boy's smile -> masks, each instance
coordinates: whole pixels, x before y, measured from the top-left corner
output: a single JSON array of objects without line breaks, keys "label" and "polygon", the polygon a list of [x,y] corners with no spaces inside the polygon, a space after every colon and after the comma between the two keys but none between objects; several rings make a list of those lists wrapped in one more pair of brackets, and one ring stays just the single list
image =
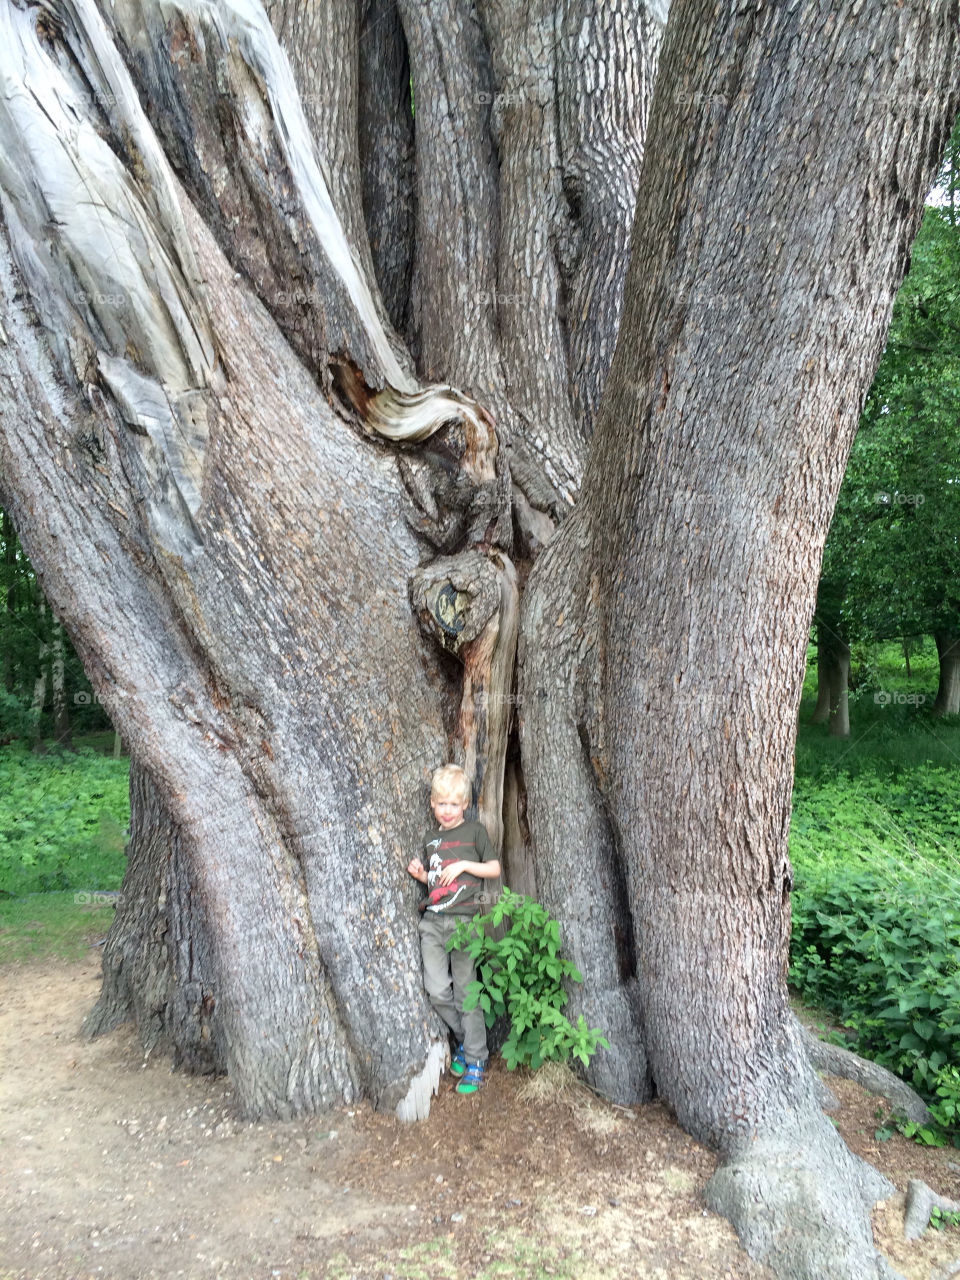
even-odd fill
[{"label": "boy's smile", "polygon": [[459,825],[463,822],[463,816],[466,805],[461,800],[448,797],[432,797],[430,803],[435,817],[442,829],[450,829]]}]

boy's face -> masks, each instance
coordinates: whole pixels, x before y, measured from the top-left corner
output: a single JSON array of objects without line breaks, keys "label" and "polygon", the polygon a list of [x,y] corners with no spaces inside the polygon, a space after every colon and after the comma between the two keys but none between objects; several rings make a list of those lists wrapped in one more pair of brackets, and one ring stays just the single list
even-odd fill
[{"label": "boy's face", "polygon": [[441,828],[448,829],[461,825],[466,805],[460,797],[447,794],[431,796],[431,808]]}]

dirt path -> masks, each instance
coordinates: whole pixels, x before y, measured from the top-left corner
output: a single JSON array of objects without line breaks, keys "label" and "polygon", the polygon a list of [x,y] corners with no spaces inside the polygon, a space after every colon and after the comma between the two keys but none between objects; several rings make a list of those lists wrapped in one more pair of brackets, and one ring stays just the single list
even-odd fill
[{"label": "dirt path", "polygon": [[[714,1167],[713,1156],[677,1129],[662,1106],[614,1109],[581,1092],[542,1100],[522,1097],[522,1079],[495,1065],[480,1096],[462,1099],[444,1087],[427,1123],[408,1128],[363,1106],[286,1124],[248,1125],[237,1121],[230,1087],[224,1080],[172,1074],[166,1062],[146,1060],[129,1025],[90,1044],[78,1038],[78,1024],[99,991],[99,952],[78,963],[47,962],[0,967],[0,1280],[209,1280],[375,1280],[566,1277],[645,1277],[678,1280],[758,1280],[771,1274],[743,1255],[728,1224],[702,1209],[697,1194]],[[960,1181],[945,1152],[925,1152],[897,1137],[876,1151],[900,1185],[917,1172],[946,1195],[960,1196]],[[960,1252],[960,1232],[945,1232],[897,1254],[896,1263],[913,1280],[925,1280]],[[841,1126],[849,1140],[871,1145],[875,1101],[843,1085],[845,1101]],[[898,1231],[897,1205],[876,1217],[881,1230]]]}]

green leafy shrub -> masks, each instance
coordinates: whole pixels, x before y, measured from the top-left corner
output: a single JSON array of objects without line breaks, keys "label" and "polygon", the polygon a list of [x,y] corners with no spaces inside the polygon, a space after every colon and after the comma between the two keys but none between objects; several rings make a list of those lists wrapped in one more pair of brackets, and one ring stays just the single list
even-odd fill
[{"label": "green leafy shrub", "polygon": [[84,749],[74,753],[39,756],[15,744],[0,749],[0,893],[12,896],[62,889],[113,889],[119,886],[124,867],[125,828],[129,825],[128,761],[109,758]]},{"label": "green leafy shrub", "polygon": [[[921,864],[911,868],[861,860],[859,865],[828,861],[817,868],[804,867],[794,888],[790,979],[803,998],[831,1010],[855,1034],[853,1049],[899,1073],[915,1087],[930,1107],[937,1127],[919,1126],[908,1135],[933,1144],[938,1130],[960,1130],[960,1073],[953,1064],[960,1059],[960,892],[954,868]],[[929,1139],[920,1129],[930,1129]]]},{"label": "green leafy shrub", "polygon": [[[586,1065],[598,1048],[610,1048],[600,1030],[588,1028],[582,1014],[574,1027],[562,1012],[568,998],[563,982],[583,980],[575,966],[560,954],[559,926],[535,900],[505,888],[490,913],[463,921],[447,945],[467,950],[473,958],[480,978],[470,986],[463,1008],[470,1009],[480,1005],[488,1028],[503,1014],[510,1019],[510,1031],[501,1051],[509,1069],[525,1064],[536,1070],[544,1061],[566,1061],[572,1057]],[[498,931],[505,921],[509,922],[502,938],[493,937],[487,930]]]},{"label": "green leafy shrub", "polygon": [[30,739],[36,731],[38,716],[24,697],[0,687],[0,743],[4,743],[17,739]]}]

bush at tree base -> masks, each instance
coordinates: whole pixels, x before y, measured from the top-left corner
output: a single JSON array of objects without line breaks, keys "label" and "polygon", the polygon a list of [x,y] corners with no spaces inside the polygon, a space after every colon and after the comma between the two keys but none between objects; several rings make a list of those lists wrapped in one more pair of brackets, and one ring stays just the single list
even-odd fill
[{"label": "bush at tree base", "polygon": [[[568,999],[564,981],[583,981],[577,967],[560,954],[559,926],[536,900],[505,888],[489,914],[464,920],[448,943],[448,949],[465,949],[473,956],[479,977],[469,988],[463,1009],[481,1008],[488,1028],[503,1014],[509,1019],[510,1031],[500,1051],[510,1070],[522,1064],[536,1069],[544,1062],[577,1059],[585,1066],[598,1048],[609,1048],[608,1042],[597,1028],[588,1028],[582,1014],[573,1026],[562,1012]],[[498,931],[505,921],[509,923],[502,937],[491,936],[487,929]]]}]

